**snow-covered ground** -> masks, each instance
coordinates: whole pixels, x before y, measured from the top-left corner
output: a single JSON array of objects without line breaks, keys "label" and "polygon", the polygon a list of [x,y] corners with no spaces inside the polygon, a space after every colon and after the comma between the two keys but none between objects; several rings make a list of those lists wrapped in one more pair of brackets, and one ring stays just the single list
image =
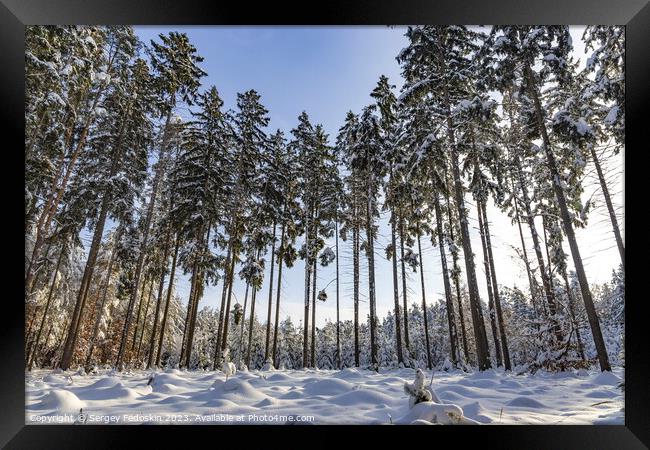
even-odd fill
[{"label": "snow-covered ground", "polygon": [[[119,373],[106,370],[94,375],[77,375],[73,372],[59,373],[48,370],[37,370],[26,375],[26,423],[65,423],[78,422],[81,408],[85,423],[207,423],[255,423],[372,424],[445,422],[436,413],[451,411],[454,407],[440,407],[432,403],[420,404],[410,411],[403,384],[413,382],[415,372],[411,369],[382,370],[379,374],[364,369],[345,369],[341,371],[309,370],[256,371],[238,372],[227,380],[223,372],[183,371],[172,369],[156,372],[152,382],[150,371]],[[617,386],[623,378],[623,369],[618,368],[612,373],[581,371],[552,374],[540,372],[534,375],[515,375],[493,370],[468,374],[460,372],[434,372],[432,387],[442,403],[456,405],[462,409],[465,418],[484,424],[624,424],[623,391]],[[431,379],[431,372],[425,372],[427,386]]]}]

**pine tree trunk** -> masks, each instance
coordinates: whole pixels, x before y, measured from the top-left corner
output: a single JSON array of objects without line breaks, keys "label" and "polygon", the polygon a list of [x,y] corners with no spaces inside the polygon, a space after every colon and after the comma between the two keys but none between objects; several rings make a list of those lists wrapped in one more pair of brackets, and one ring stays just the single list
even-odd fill
[{"label": "pine tree trunk", "polygon": [[185,367],[185,359],[187,348],[187,341],[192,313],[192,311],[194,304],[193,299],[196,294],[196,289],[198,274],[198,266],[197,262],[194,262],[190,286],[190,290],[187,307],[187,311],[184,323],[183,333],[180,356],[179,363],[180,367]]},{"label": "pine tree trunk", "polygon": [[[169,256],[172,227],[171,225],[167,225],[167,230],[165,238],[165,243],[163,253],[163,262],[161,275],[159,285],[159,290],[157,298],[156,307],[150,340],[148,360],[147,363],[147,369],[151,368],[151,367],[154,362],[155,355],[154,351],[156,331],[158,326],[158,322],[163,294],[164,284],[167,272],[167,265]],[[174,190],[170,194],[170,199],[169,212],[173,211],[174,207]],[[176,156],[178,159],[178,151]]]},{"label": "pine tree trunk", "polygon": [[379,363],[377,356],[376,333],[376,303],[375,280],[374,249],[374,245],[372,213],[372,179],[368,184],[368,197],[366,201],[366,223],[368,270],[368,276],[370,316],[369,319],[371,366],[374,370],[378,370]]},{"label": "pine tree trunk", "polygon": [[399,291],[397,269],[397,251],[396,244],[395,221],[395,216],[393,212],[391,219],[391,233],[392,251],[393,287],[394,304],[395,310],[394,315],[395,321],[396,347],[398,363],[403,363],[401,332],[401,326],[400,317],[401,315],[399,301]]},{"label": "pine tree trunk", "polygon": [[[252,344],[253,340],[253,332],[255,313],[255,306],[256,302],[257,288],[253,285],[253,290],[251,298],[251,309],[249,327],[248,341],[247,346],[246,363],[246,367],[250,368]],[[257,256],[259,259],[259,251]],[[228,318],[226,315],[226,321]]]},{"label": "pine tree trunk", "polygon": [[147,316],[149,311],[149,307],[151,302],[153,291],[154,283],[153,279],[152,281],[148,297],[143,316],[141,330],[137,348],[136,357],[136,361],[139,361],[142,347],[142,344],[144,339],[144,335],[146,331]]},{"label": "pine tree trunk", "polygon": [[[453,279],[459,312],[459,320],[461,328],[461,334],[462,338],[464,359],[469,365],[469,352],[465,322],[464,313],[460,288],[460,269],[458,265],[458,256],[457,252],[452,249],[450,251],[452,255],[452,274],[451,278]],[[455,245],[453,221],[451,206],[448,195],[446,198],[446,208],[449,221],[449,245]]]},{"label": "pine tree trunk", "polygon": [[548,265],[548,271],[549,283],[550,287],[554,294],[556,293],[554,285],[554,281],[553,272],[552,262],[550,256],[547,233],[547,223],[546,216],[542,214],[542,226],[543,230],[544,242],[546,257]]},{"label": "pine tree trunk", "polygon": [[[537,296],[538,288],[528,257],[525,242],[523,235],[521,223],[521,215],[518,208],[519,198],[518,200],[515,184],[516,177],[522,193],[524,207],[528,213],[526,219],[530,229],[534,243],[537,238],[536,232],[534,229],[534,221],[528,219],[532,218],[530,212],[530,204],[524,184],[520,160],[515,149],[510,149],[514,156],[515,167],[514,169],[516,173],[512,174],[511,179],[513,198],[513,203],[519,231],[525,265],[527,273],[532,304],[535,312],[538,313]],[[511,130],[515,130],[515,122],[512,104],[514,103],[512,89],[508,87],[507,94],[511,107],[506,108],[510,124]],[[511,131],[510,143],[514,142],[513,131]],[[549,292],[544,288],[545,293]],[[543,306],[540,310],[544,311]]]},{"label": "pine tree trunk", "polygon": [[341,350],[340,335],[339,294],[339,242],[338,219],[338,205],[337,208],[335,222],[335,226],[336,242],[335,246],[336,254],[336,322],[336,335],[337,369],[341,370]]},{"label": "pine tree trunk", "polygon": [[[223,330],[224,312],[227,292],[229,284],[228,279],[230,263],[232,255],[232,247],[229,242],[224,270],[222,294],[221,302],[219,312],[219,320],[216,338],[215,351],[215,356],[214,363],[216,368],[218,365],[218,359],[220,359],[219,355],[221,339]],[[232,236],[231,239],[232,242]]]},{"label": "pine tree trunk", "polygon": [[[90,341],[89,348],[85,363],[86,370],[89,371],[96,340],[103,313],[107,298],[108,290],[114,262],[116,250],[115,248],[112,249],[105,280],[102,290],[102,298],[100,302],[95,323]],[[119,235],[122,234],[118,232],[118,234],[115,238],[115,247],[119,239]]]},{"label": "pine tree trunk", "polygon": [[[430,343],[429,335],[428,316],[425,291],[425,283],[423,269],[422,255],[420,234],[418,229],[418,237],[417,235],[418,245],[419,263],[421,283],[422,301],[423,317],[425,333],[425,339],[427,358],[427,368],[431,371],[432,365]],[[451,347],[452,349],[452,357],[455,365],[455,346],[452,339]],[[453,335],[450,324],[450,340]],[[449,311],[448,316],[449,318]]]},{"label": "pine tree trunk", "polygon": [[[40,109],[36,108],[33,112],[38,118],[35,122],[36,126],[30,127],[26,122],[25,126],[27,142],[25,148],[25,161],[27,161],[31,158],[33,149],[36,144],[37,139],[42,143],[46,134],[47,127],[46,126],[46,118],[49,108],[44,102],[40,104],[43,105]],[[44,101],[46,99],[42,95],[40,101]],[[67,122],[66,121],[65,117],[62,122],[63,123]],[[69,111],[68,113],[65,115],[69,115]]]},{"label": "pine tree trunk", "polygon": [[[434,204],[438,237],[438,244],[441,262],[446,304],[449,332],[452,363],[456,368],[461,356],[458,348],[458,336],[452,295],[447,264],[446,254],[444,246],[445,240],[442,218],[442,214],[438,194],[436,193],[434,199]],[[422,264],[422,256],[420,248],[419,235],[418,237],[418,246],[420,254],[420,261]],[[424,282],[422,274],[423,294],[424,299]]]},{"label": "pine tree trunk", "polygon": [[134,303],[137,297],[137,292],[139,288],[141,275],[143,268],[150,230],[160,183],[163,175],[165,158],[170,136],[169,127],[171,116],[172,108],[170,108],[166,118],[156,171],[152,185],[152,190],[144,225],[142,240],[140,246],[136,268],[134,284],[134,288],[127,307],[125,321],[120,341],[120,345],[116,362],[116,366],[120,371],[125,351],[126,342],[130,330]]},{"label": "pine tree trunk", "polygon": [[283,261],[284,256],[285,234],[286,225],[283,220],[281,235],[281,239],[280,248],[278,256],[278,272],[276,294],[276,304],[275,319],[273,341],[273,346],[272,357],[276,368],[279,368],[279,361],[277,358],[277,346],[279,329],[280,311],[280,300],[282,275]]},{"label": "pine tree trunk", "polygon": [[[38,311],[38,307],[35,307],[35,310],[29,323],[26,334],[25,344],[25,348],[30,349],[32,349],[31,348],[33,344],[33,339],[32,334],[34,325],[35,325],[37,313]],[[27,363],[27,356],[25,359],[25,363]]]},{"label": "pine tree trunk", "polygon": [[[27,328],[25,335],[25,347],[27,350],[25,361],[26,365],[28,364],[29,360],[29,356],[32,352],[33,347],[34,343],[33,328],[36,322],[40,307],[37,303],[31,313]],[[26,302],[31,294],[31,293],[35,291],[38,285],[38,279],[42,272],[44,271],[40,270],[36,274],[33,281],[32,291],[26,291]],[[53,243],[51,239],[45,251],[45,255],[44,259],[46,259],[49,254],[50,249]],[[25,313],[27,317],[27,310]],[[58,232],[59,227],[57,227]]]},{"label": "pine tree trunk", "polygon": [[[66,370],[70,367],[76,346],[78,335],[93,274],[97,259],[110,204],[112,197],[111,189],[107,188],[103,195],[99,216],[95,228],[88,257],[85,266],[80,286],[67,337],[61,362],[61,369]],[[114,176],[117,171],[119,152],[115,153],[111,170],[111,176]]]},{"label": "pine tree trunk", "polygon": [[[223,312],[224,317],[223,324],[223,333],[221,337],[221,349],[222,353],[227,348],[228,344],[228,334],[230,319],[230,312],[232,293],[233,284],[234,278],[234,270],[237,257],[237,253],[236,248],[233,248],[231,255],[229,274],[227,278],[228,282],[228,291],[226,299],[226,304],[225,308]],[[257,257],[259,259],[259,252]],[[254,295],[256,295],[254,291]]]},{"label": "pine tree trunk", "polygon": [[543,287],[546,297],[547,305],[551,316],[551,320],[554,325],[554,333],[558,342],[562,341],[562,334],[557,323],[555,298],[544,262],[538,235],[534,221],[534,217],[531,210],[530,202],[524,180],[521,166],[521,162],[518,156],[515,156],[515,162],[519,180],[519,186],[522,193],[523,204],[525,209],[525,215],[531,234],[533,240],[533,244],[538,264]]},{"label": "pine tree trunk", "polygon": [[193,340],[195,332],[198,313],[198,306],[204,291],[204,271],[199,269],[197,276],[196,284],[194,290],[194,295],[192,301],[192,307],[187,336],[186,351],[186,361],[185,367],[190,368],[192,349],[193,351]]},{"label": "pine tree trunk", "polygon": [[492,282],[497,319],[502,347],[502,352],[505,369],[507,371],[511,370],[511,364],[503,315],[495,270],[495,266],[488,221],[486,204],[482,204],[483,221],[485,232],[486,245],[488,253],[488,257],[490,268],[490,273],[492,278]]},{"label": "pine tree trunk", "polygon": [[[243,342],[244,337],[245,317],[247,308],[249,288],[250,288],[250,283],[247,282],[245,290],[244,303],[240,328],[239,349],[239,353],[238,358],[240,365],[243,361],[244,345],[244,340]],[[217,370],[217,354],[213,361],[213,370]]]},{"label": "pine tree trunk", "polygon": [[[191,361],[192,351],[192,346],[194,342],[194,331],[196,328],[196,321],[199,311],[199,303],[203,295],[205,283],[205,270],[201,267],[196,278],[196,284],[194,287],[194,296],[192,300],[192,314],[189,325],[189,332],[187,336],[186,359],[186,364],[188,369]],[[209,251],[210,245],[210,233],[212,230],[212,223],[208,221],[205,233],[205,238],[203,238],[203,230],[201,230],[201,240],[203,244],[203,251]],[[204,262],[202,258],[200,262]]]},{"label": "pine tree trunk", "polygon": [[357,217],[356,203],[354,209],[353,244],[353,291],[354,313],[354,355],[355,367],[359,367],[360,363],[359,332],[359,285],[360,281],[359,264],[359,253],[360,249],[359,236],[359,227]]},{"label": "pine tree trunk", "polygon": [[160,336],[158,342],[158,348],[156,354],[156,359],[155,363],[156,367],[160,366],[162,350],[166,328],[166,322],[167,324],[169,306],[171,302],[171,297],[172,293],[176,267],[178,254],[180,245],[180,239],[177,233],[173,258],[172,259],[172,264],[166,298],[165,306],[161,325]]},{"label": "pine tree trunk", "polygon": [[313,271],[312,294],[312,310],[311,333],[310,360],[310,367],[316,368],[315,349],[316,328],[315,324],[316,316],[316,303],[317,299],[316,297],[317,275],[317,258],[314,258],[313,265]]},{"label": "pine tree trunk", "polygon": [[567,293],[569,308],[573,325],[576,332],[576,336],[577,348],[579,355],[583,361],[586,361],[584,350],[584,345],[583,345],[579,327],[577,321],[575,311],[574,297],[571,290],[566,272],[565,270],[563,273],[563,279],[565,284],[565,288]]},{"label": "pine tree trunk", "polygon": [[545,126],[540,102],[531,68],[526,64],[525,68],[529,91],[533,99],[537,124],[542,136],[543,145],[549,171],[553,181],[553,187],[560,211],[565,233],[571,250],[573,260],[590,326],[600,365],[601,371],[611,371],[608,355],[590,290],[575,235],[564,193],[560,185],[559,174]]},{"label": "pine tree trunk", "polygon": [[454,129],[449,108],[449,102],[447,99],[447,132],[451,148],[451,159],[452,173],[454,185],[454,191],[460,226],[461,236],[461,240],[465,262],[468,287],[476,347],[478,368],[482,371],[490,368],[491,364],[489,358],[488,343],[483,318],[483,314],[479,295],[474,262],[474,256],[471,246],[468,224],[467,212],[465,208],[463,188],[460,173],[458,158],[458,152],[456,145],[454,134]]},{"label": "pine tree trunk", "polygon": [[597,172],[600,184],[612,225],[612,230],[614,234],[621,259],[621,263],[624,271],[625,257],[625,250],[618,223],[609,192],[604,175],[603,174],[601,166],[595,150],[594,146],[591,146],[591,153]]},{"label": "pine tree trunk", "polygon": [[36,357],[37,357],[38,348],[41,336],[46,320],[55,288],[57,278],[62,260],[65,252],[63,247],[59,253],[59,254],[53,276],[52,281],[50,286],[46,303],[38,330],[34,341],[34,345],[30,348],[31,352],[28,352],[27,361],[28,370],[31,371]]},{"label": "pine tree trunk", "polygon": [[162,270],[158,287],[156,306],[150,339],[149,350],[147,365],[147,369],[151,368],[154,358],[154,351],[156,331],[158,323],[162,301],[164,286],[167,270],[167,264],[169,256],[171,233],[171,227],[168,227],[166,235],[163,253],[163,263]]},{"label": "pine tree trunk", "polygon": [[[57,348],[53,352],[52,360],[57,362],[53,362],[52,367],[60,367],[60,357],[62,357],[62,348],[64,344],[64,339],[66,330],[69,326],[71,318],[69,316],[65,321],[64,326],[61,330],[61,332],[55,342],[58,342]],[[59,356],[59,352],[61,355]]]},{"label": "pine tree trunk", "polygon": [[271,329],[272,304],[273,284],[274,277],[275,257],[276,224],[274,220],[273,225],[273,238],[271,252],[271,266],[270,271],[269,290],[268,301],[267,324],[266,330],[265,349],[264,360],[266,361],[269,356]]},{"label": "pine tree trunk", "polygon": [[139,329],[139,338],[134,333],[134,345],[137,337],[137,347],[135,355],[137,363],[139,362],[142,343],[144,334],[146,330],[146,320],[149,309],[153,295],[155,281],[152,276],[149,291],[142,316],[142,323]]},{"label": "pine tree trunk", "polygon": [[[66,164],[66,152],[64,151],[58,161],[57,168],[57,172],[53,178],[48,193],[47,199],[36,222],[35,238],[25,277],[25,286],[27,294],[31,293],[35,285],[33,277],[36,263],[40,255],[41,247],[45,241],[45,235],[46,231],[49,227],[49,222],[46,227],[47,218],[54,204],[59,181],[64,175]],[[66,139],[62,148],[67,149],[70,145]],[[68,151],[73,152],[72,147]]]},{"label": "pine tree trunk", "polygon": [[305,226],[306,243],[305,244],[306,251],[305,260],[305,282],[304,305],[303,339],[303,354],[302,367],[307,369],[309,360],[309,312],[310,294],[309,289],[311,285],[311,254],[309,230],[310,230],[308,221],[307,219]]},{"label": "pine tree trunk", "polygon": [[49,341],[54,326],[52,323],[48,328],[48,330],[42,343],[38,345],[34,352],[33,361],[32,365],[34,364],[43,352],[43,351],[47,349],[47,345]]},{"label": "pine tree trunk", "polygon": [[537,306],[535,284],[533,280],[533,276],[531,270],[522,229],[519,211],[517,204],[518,204],[518,200],[516,196],[514,180],[511,180],[512,184],[513,194],[513,202],[518,229],[520,237],[523,255],[524,262],[528,279],[532,305],[533,305],[535,312],[537,312]]},{"label": "pine tree trunk", "polygon": [[408,320],[408,308],[407,291],[406,272],[404,256],[404,227],[402,218],[400,215],[399,222],[400,245],[401,267],[401,275],[403,298],[404,333],[405,345],[410,358],[411,354]]},{"label": "pine tree trunk", "polygon": [[150,297],[153,287],[154,282],[153,281],[153,277],[149,277],[147,276],[144,282],[142,292],[138,306],[137,314],[136,318],[133,338],[131,346],[131,352],[133,352],[136,345],[139,328],[140,319],[142,311],[142,308],[144,301],[147,283],[149,281],[149,294],[148,299]]},{"label": "pine tree trunk", "polygon": [[[31,280],[31,285],[25,285],[26,289],[25,294],[26,299],[30,298],[33,293],[35,292],[38,287],[39,276],[44,272],[38,268],[40,267],[35,267],[33,277]],[[54,243],[54,239],[50,239],[44,251],[43,260],[47,260],[50,252],[51,247]],[[58,233],[60,229],[60,225],[56,227],[54,234]],[[67,208],[67,204],[63,211],[65,212]],[[33,262],[36,263],[36,261]]]},{"label": "pine tree trunk", "polygon": [[479,225],[479,229],[482,245],[484,266],[488,297],[489,315],[495,350],[496,355],[497,367],[502,366],[502,361],[501,346],[498,333],[498,329],[496,321],[496,315],[494,303],[494,297],[492,287],[492,281],[488,259],[483,219],[482,214],[482,205],[481,201],[477,201],[477,205]]}]

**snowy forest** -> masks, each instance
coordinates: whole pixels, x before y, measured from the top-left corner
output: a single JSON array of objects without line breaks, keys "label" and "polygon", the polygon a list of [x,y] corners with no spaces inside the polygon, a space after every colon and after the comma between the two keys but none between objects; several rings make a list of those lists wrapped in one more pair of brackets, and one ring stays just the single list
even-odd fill
[{"label": "snowy forest", "polygon": [[[173,31],[143,43],[130,26],[30,26],[26,28],[25,183],[25,367],[28,372],[44,369],[85,373],[175,369],[204,372],[261,370],[414,369],[476,373],[498,369],[518,375],[586,370],[607,371],[624,366],[624,247],[621,212],[608,166],[621,175],[625,122],[625,47],[623,27],[587,26],[582,37],[588,55],[583,68],[577,63],[568,26],[412,26],[405,31],[408,45],[395,55],[404,83],[399,91],[388,77],[379,75],[366,108],[346,113],[336,137],[310,119],[308,104],[290,129],[269,130],[270,112],[254,86],[237,95],[236,105],[226,108],[218,87],[205,85],[204,60],[186,34]],[[620,254],[608,284],[589,283],[576,230],[589,228],[594,207],[608,216],[609,238]],[[521,245],[515,250],[524,271],[521,286],[506,285],[500,280],[493,239],[501,231],[492,226],[495,215],[504,215],[516,228]],[[432,245],[442,266],[443,299],[426,290],[423,247]],[[388,315],[377,314],[376,264],[389,264],[393,291]],[[287,290],[304,297],[304,313],[298,318],[280,314]],[[336,306],[336,318],[317,327],[320,305]],[[302,283],[283,284],[283,269],[302,270]],[[204,306],[207,286],[219,288],[218,308]],[[598,203],[584,194],[588,176],[597,179]],[[379,217],[387,217],[388,244],[378,241]],[[189,296],[182,296],[176,288],[180,276],[189,277]],[[340,320],[339,308],[354,307],[353,320]],[[234,296],[233,283],[245,282],[245,296]],[[326,267],[337,275],[331,280],[317,277]],[[480,246],[469,236],[477,226]],[[180,109],[190,111],[190,120],[179,117]]]}]

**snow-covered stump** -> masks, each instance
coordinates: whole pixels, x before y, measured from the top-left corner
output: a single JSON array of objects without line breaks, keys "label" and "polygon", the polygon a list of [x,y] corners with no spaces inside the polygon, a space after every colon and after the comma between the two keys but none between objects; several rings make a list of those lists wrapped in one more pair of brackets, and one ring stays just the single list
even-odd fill
[{"label": "snow-covered stump", "polygon": [[456,424],[479,424],[479,423],[463,416],[463,411],[459,406],[451,404],[442,404],[432,387],[424,385],[425,381],[424,373],[421,369],[417,369],[414,384],[405,383],[404,390],[409,396],[409,407],[410,411],[395,422],[399,424],[440,424],[449,425]]},{"label": "snow-covered stump", "polygon": [[230,361],[229,354],[229,349],[226,348],[223,352],[223,357],[222,370],[226,377],[226,381],[230,377],[234,376],[237,371],[236,365]]}]

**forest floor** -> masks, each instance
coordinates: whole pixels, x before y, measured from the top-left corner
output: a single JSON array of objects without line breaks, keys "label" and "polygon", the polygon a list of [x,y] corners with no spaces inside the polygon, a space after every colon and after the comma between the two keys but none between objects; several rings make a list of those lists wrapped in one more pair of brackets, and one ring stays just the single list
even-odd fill
[{"label": "forest floor", "polygon": [[[87,423],[134,424],[138,423],[205,424],[225,423],[284,424],[288,423],[337,424],[375,424],[410,423],[427,415],[414,416],[403,388],[405,382],[413,383],[414,369],[385,369],[379,373],[353,368],[339,371],[317,370],[241,371],[228,379],[220,372],[166,370],[157,372],[150,383],[151,371],[118,372],[106,370],[90,375],[78,375],[73,372],[57,372],[50,370],[36,370],[26,375],[26,423]],[[624,377],[623,368],[615,368],[612,374],[584,370],[560,373],[539,372],[534,375],[516,375],[497,370],[470,373],[456,372],[425,372],[427,385],[433,379],[432,387],[442,403],[456,405],[462,408],[464,417],[483,424],[624,424],[624,394],[618,385]]]}]

